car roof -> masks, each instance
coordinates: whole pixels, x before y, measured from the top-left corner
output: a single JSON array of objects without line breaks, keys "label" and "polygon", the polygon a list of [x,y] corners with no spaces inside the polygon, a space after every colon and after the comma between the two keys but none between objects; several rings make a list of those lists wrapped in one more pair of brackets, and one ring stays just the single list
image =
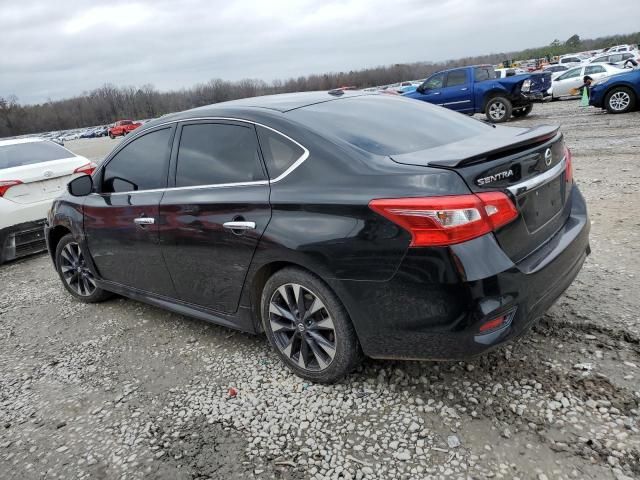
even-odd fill
[{"label": "car roof", "polygon": [[319,103],[338,100],[342,98],[348,98],[366,95],[378,95],[374,92],[355,91],[335,89],[337,90],[304,92],[270,95],[246,98],[213,104],[189,110],[183,113],[193,112],[197,114],[205,114],[209,111],[215,114],[215,110],[238,107],[268,109],[284,113],[288,111]]},{"label": "car roof", "polygon": [[0,140],[0,146],[5,146],[10,145],[30,143],[47,141],[45,139],[37,137],[29,137],[27,138],[19,138],[4,140]]}]

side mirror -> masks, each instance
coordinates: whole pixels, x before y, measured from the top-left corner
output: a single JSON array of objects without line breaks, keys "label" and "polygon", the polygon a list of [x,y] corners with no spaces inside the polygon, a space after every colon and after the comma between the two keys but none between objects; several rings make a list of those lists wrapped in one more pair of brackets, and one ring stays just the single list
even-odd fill
[{"label": "side mirror", "polygon": [[423,83],[422,85],[418,86],[416,90],[419,93],[423,94],[426,90],[426,89]]},{"label": "side mirror", "polygon": [[78,177],[68,183],[67,188],[68,192],[73,196],[81,197],[89,195],[93,190],[93,184],[92,177],[88,175],[85,175]]}]

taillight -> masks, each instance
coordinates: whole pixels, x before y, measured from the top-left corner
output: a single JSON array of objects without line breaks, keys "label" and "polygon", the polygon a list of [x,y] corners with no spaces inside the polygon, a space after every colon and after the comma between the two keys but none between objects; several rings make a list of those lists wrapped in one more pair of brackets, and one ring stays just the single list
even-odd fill
[{"label": "taillight", "polygon": [[92,162],[82,166],[75,169],[73,173],[81,173],[89,175],[92,175],[96,168],[96,165]]},{"label": "taillight", "polygon": [[565,177],[566,183],[572,183],[573,179],[572,155],[572,154],[568,147],[565,146],[564,150],[565,156]]},{"label": "taillight", "polygon": [[11,187],[22,184],[23,182],[19,180],[0,180],[0,197],[3,197],[5,194]]},{"label": "taillight", "polygon": [[501,192],[485,192],[485,193],[450,196],[389,199],[375,199],[368,204],[371,209],[410,232],[412,236],[411,247],[431,246],[443,246],[464,242],[495,230],[517,218],[518,213],[514,205],[507,195]]}]

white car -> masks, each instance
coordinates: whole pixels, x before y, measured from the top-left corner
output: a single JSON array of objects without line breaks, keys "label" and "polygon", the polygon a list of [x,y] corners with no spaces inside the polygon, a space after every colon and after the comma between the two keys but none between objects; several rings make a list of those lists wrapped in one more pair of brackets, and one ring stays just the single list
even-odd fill
[{"label": "white car", "polygon": [[584,76],[589,76],[595,81],[608,76],[624,72],[625,70],[611,65],[598,63],[599,64],[588,64],[575,67],[568,70],[556,78],[552,80],[551,94],[553,99],[558,99],[562,97],[577,96],[575,90],[584,84]]},{"label": "white car", "polygon": [[39,138],[27,138],[24,139],[0,140],[0,264],[6,261],[46,249],[43,227],[45,218],[53,200],[63,192],[68,182],[79,174],[91,174],[96,166],[84,157],[75,154],[58,144]]},{"label": "white car", "polygon": [[581,64],[587,60],[587,57],[584,57],[580,55],[567,55],[562,57],[558,60],[558,64],[568,66],[576,66]]},{"label": "white car", "polygon": [[630,59],[634,60],[635,62],[640,64],[640,52],[634,51],[629,52],[613,53],[609,53],[602,55],[597,56],[590,60],[590,63],[601,63],[612,64],[621,67]]}]

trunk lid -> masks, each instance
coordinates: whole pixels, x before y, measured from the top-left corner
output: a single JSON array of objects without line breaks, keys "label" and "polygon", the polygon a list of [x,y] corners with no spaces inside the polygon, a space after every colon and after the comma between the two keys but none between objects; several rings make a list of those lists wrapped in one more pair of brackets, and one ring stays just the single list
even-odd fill
[{"label": "trunk lid", "polygon": [[546,126],[529,129],[500,127],[491,135],[484,135],[423,151],[393,156],[393,160],[400,163],[450,169],[461,175],[472,192],[503,191],[512,198],[520,214],[516,220],[498,230],[495,235],[505,253],[515,262],[519,262],[548,241],[565,223],[570,213],[569,186],[565,180],[565,155],[564,140],[557,127]]},{"label": "trunk lid", "polygon": [[70,158],[0,169],[0,180],[20,180],[21,184],[11,187],[2,198],[7,200],[22,204],[34,203],[58,197],[65,190],[67,183],[74,177],[74,170],[81,166],[85,165],[90,162],[84,157],[75,156]]}]

